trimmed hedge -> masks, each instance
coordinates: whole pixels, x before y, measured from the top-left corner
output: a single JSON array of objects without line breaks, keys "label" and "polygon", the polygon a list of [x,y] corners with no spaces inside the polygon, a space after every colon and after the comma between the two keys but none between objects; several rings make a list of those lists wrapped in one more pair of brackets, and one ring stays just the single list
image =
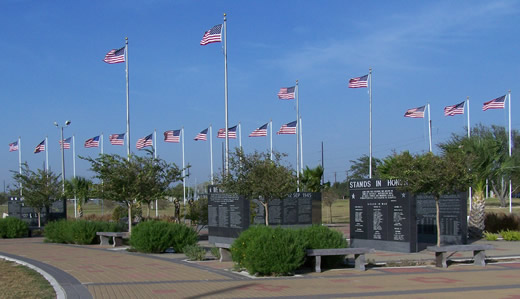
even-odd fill
[{"label": "trimmed hedge", "polygon": [[[245,268],[250,274],[267,275],[290,275],[305,263],[306,249],[343,248],[349,246],[341,233],[324,226],[316,225],[299,230],[277,228],[261,226],[253,226],[241,233],[239,237],[232,244],[231,249],[232,259],[238,268]],[[343,261],[345,257],[337,256],[322,258],[324,266],[331,266]]]},{"label": "trimmed hedge", "polygon": [[116,223],[96,221],[78,220],[67,220],[63,219],[58,221],[50,222],[45,226],[44,230],[45,242],[77,244],[83,245],[99,243],[99,238],[96,234],[96,232],[118,232],[123,231],[123,227]]},{"label": "trimmed hedge", "polygon": [[[314,225],[303,229],[299,231],[302,237],[306,243],[306,249],[318,249],[341,248],[348,248],[348,243],[340,232],[321,225]],[[322,268],[330,267],[338,265],[344,262],[345,256],[322,256]]]},{"label": "trimmed hedge", "polygon": [[26,237],[28,234],[28,224],[18,218],[8,217],[6,218],[0,219],[0,238],[17,238]]},{"label": "trimmed hedge", "polygon": [[130,244],[135,250],[146,253],[160,253],[171,247],[177,252],[183,252],[184,248],[189,245],[195,245],[198,240],[198,235],[196,231],[186,225],[177,223],[171,223],[153,220],[139,223],[132,231],[130,238]]}]

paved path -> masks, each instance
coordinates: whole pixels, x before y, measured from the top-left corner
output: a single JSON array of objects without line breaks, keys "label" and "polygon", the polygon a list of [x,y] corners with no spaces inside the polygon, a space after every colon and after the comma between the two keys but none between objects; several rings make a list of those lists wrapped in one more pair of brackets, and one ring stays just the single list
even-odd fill
[{"label": "paved path", "polygon": [[[251,278],[226,269],[232,268],[232,263],[220,263],[215,261],[192,263],[183,260],[183,255],[175,254],[147,255],[127,252],[97,245],[81,246],[44,243],[40,237],[28,239],[0,239],[0,254],[29,262],[49,273],[60,283],[65,290],[68,298],[248,298],[256,297],[311,298],[347,298],[351,297],[410,298],[520,298],[520,259],[512,260],[508,262],[492,263],[485,267],[480,267],[462,264],[453,265],[447,269],[436,268],[432,266],[391,268],[387,267],[373,267],[363,273],[350,268],[330,270],[320,273],[306,272],[294,277],[270,278]],[[385,261],[390,262],[419,260],[433,262],[433,254],[429,253],[404,254],[379,251],[367,258],[377,263]],[[497,250],[489,251],[488,256],[495,257],[520,256],[520,242],[487,242],[498,246]]]}]

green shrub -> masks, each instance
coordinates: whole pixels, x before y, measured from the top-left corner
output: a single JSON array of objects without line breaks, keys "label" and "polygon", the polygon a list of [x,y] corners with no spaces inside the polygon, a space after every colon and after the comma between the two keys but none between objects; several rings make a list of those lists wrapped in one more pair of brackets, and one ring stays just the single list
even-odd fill
[{"label": "green shrub", "polygon": [[18,218],[8,217],[0,220],[0,238],[17,238],[26,237],[28,234],[28,224]]},{"label": "green shrub", "polygon": [[221,257],[219,248],[217,247],[212,247],[210,250],[211,254],[217,259],[220,260]]},{"label": "green shrub", "polygon": [[189,245],[185,246],[183,250],[188,259],[194,261],[194,260],[199,261],[201,261],[205,259],[206,251],[205,249],[195,244],[196,245]]},{"label": "green shrub", "polygon": [[[300,237],[304,240],[306,249],[317,249],[340,248],[344,248],[348,247],[348,243],[342,234],[338,231],[331,229],[326,226],[318,225],[314,225],[300,230],[299,229]],[[340,264],[345,260],[345,256],[323,256],[322,259],[322,267],[331,267]]]},{"label": "green shrub", "polygon": [[489,241],[496,241],[498,239],[499,235],[494,233],[492,233],[485,231],[484,234],[484,238]]},{"label": "green shrub", "polygon": [[45,242],[58,243],[72,243],[72,237],[69,235],[70,231],[68,228],[68,221],[65,219],[61,220],[48,222],[45,226],[44,231]]},{"label": "green shrub", "polygon": [[177,252],[183,252],[183,249],[188,245],[193,245],[197,243],[198,239],[197,233],[192,229],[183,224],[173,223],[169,223],[161,221],[146,221],[138,224],[132,231],[130,242],[131,246],[138,251],[148,253],[160,253],[171,247]]},{"label": "green shrub", "polygon": [[244,231],[235,241],[231,247],[232,257],[234,261],[238,261],[242,267],[246,268],[249,273],[263,275],[290,275],[303,264],[305,255],[305,243],[297,231],[291,229],[287,229],[258,226]]},{"label": "green shrub", "polygon": [[485,218],[485,230],[492,233],[497,233],[501,231],[511,230],[514,231],[520,231],[520,217],[516,214],[507,214],[500,212],[502,213],[486,213]]},{"label": "green shrub", "polygon": [[503,238],[504,240],[509,241],[520,241],[520,231],[504,230],[506,231],[501,231],[500,234]]},{"label": "green shrub", "polygon": [[117,205],[114,209],[112,213],[112,220],[117,221],[119,221],[121,218],[129,216],[128,215],[128,210],[119,205]]},{"label": "green shrub", "polygon": [[83,244],[81,245],[99,243],[99,239],[96,235],[96,232],[104,231],[105,232],[117,232],[122,231],[121,224],[97,221],[77,220],[60,220],[53,222],[49,222],[45,227],[44,233],[46,242],[77,244]]}]

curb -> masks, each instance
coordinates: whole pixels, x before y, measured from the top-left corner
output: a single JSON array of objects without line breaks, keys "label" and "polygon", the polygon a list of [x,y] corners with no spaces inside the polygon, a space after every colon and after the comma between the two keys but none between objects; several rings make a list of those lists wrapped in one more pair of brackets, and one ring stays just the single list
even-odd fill
[{"label": "curb", "polygon": [[56,297],[59,299],[63,299],[67,298],[64,290],[61,285],[57,282],[55,278],[40,268],[26,262],[16,259],[1,255],[0,254],[0,258],[17,263],[21,265],[25,266],[34,270],[43,276],[51,285],[55,291],[56,293]]}]

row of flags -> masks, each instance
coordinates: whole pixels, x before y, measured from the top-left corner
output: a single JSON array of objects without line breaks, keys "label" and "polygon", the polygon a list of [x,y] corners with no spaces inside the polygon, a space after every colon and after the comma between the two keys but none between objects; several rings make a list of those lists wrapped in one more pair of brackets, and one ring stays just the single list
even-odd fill
[{"label": "row of flags", "polygon": [[[505,109],[505,103],[506,95],[494,99],[483,103],[482,111],[485,111],[489,109]],[[462,103],[444,107],[444,116],[453,116],[459,114],[464,114],[464,109],[465,101],[461,102]],[[348,87],[351,88],[357,88],[368,87],[368,74],[363,76],[350,79]],[[404,117],[417,118],[424,118],[424,114],[426,106],[417,107],[409,109],[405,112]],[[280,89],[279,98],[282,91]]]},{"label": "row of flags", "polygon": [[[169,130],[164,132],[164,142],[179,143],[180,139],[181,130]],[[297,121],[293,121],[283,125],[276,134],[280,135],[291,134],[296,134]],[[148,135],[139,139],[136,144],[136,148],[139,149],[153,145],[153,134]],[[112,145],[124,145],[125,139],[125,133],[118,134],[113,134],[109,135],[109,140]],[[268,123],[265,124],[255,129],[248,137],[263,137],[267,136],[267,129]],[[94,148],[99,147],[100,143],[100,135],[87,139],[84,143],[84,148]],[[208,127],[196,135],[194,139],[196,141],[206,141],[207,139]],[[60,148],[67,149],[71,148],[71,136],[59,142]],[[230,139],[237,139],[237,127],[236,125],[228,129],[228,135]],[[35,147],[34,153],[37,153],[45,151],[45,139]],[[9,152],[16,151],[19,149],[18,140],[9,144]],[[217,138],[225,138],[225,129],[218,129]]]},{"label": "row of flags", "polygon": [[[486,102],[483,105],[482,111],[485,111],[489,109],[505,109],[505,103],[506,95],[494,99]],[[464,114],[465,101],[461,102],[462,103],[444,107],[444,116],[452,116],[460,114]],[[409,109],[405,112],[404,117],[417,118],[424,118],[424,114],[426,106],[423,106],[415,108]]]}]

